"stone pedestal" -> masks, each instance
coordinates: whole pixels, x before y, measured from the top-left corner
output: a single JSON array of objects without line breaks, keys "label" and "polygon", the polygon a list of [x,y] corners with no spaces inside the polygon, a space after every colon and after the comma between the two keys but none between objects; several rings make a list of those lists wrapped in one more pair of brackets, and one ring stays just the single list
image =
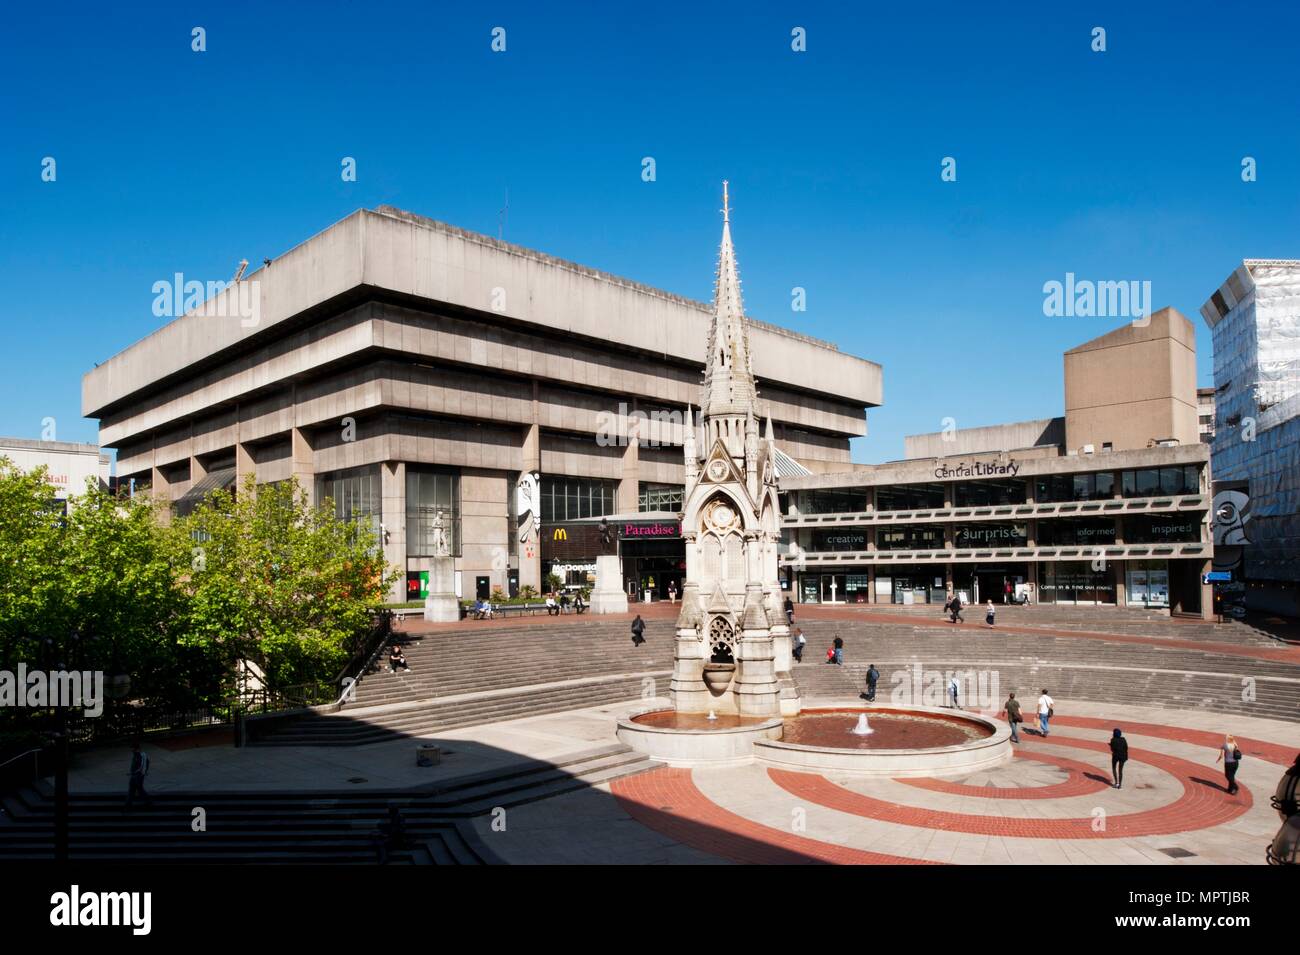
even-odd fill
[{"label": "stone pedestal", "polygon": [[629,610],[627,594],[622,590],[622,576],[620,558],[616,555],[603,555],[596,558],[596,583],[590,599],[590,612],[597,614],[625,613]]},{"label": "stone pedestal", "polygon": [[428,594],[426,598],[423,619],[427,622],[454,622],[460,620],[460,610],[459,601],[454,592],[454,557],[436,557],[431,560]]}]

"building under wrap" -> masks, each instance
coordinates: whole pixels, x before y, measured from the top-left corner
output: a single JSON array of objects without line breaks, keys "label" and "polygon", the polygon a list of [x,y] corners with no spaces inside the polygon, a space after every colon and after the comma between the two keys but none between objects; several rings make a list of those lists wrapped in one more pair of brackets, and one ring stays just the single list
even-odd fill
[{"label": "building under wrap", "polygon": [[1216,491],[1216,562],[1246,583],[1245,600],[1253,608],[1300,615],[1300,325],[1300,260],[1245,260],[1200,309],[1213,334],[1216,405],[1212,465]]}]

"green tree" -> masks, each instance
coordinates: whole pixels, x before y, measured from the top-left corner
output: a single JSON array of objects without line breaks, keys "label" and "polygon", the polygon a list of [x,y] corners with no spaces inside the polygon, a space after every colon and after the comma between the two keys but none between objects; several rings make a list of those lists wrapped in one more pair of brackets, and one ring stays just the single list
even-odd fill
[{"label": "green tree", "polygon": [[9,669],[21,660],[33,665],[40,658],[42,641],[56,632],[55,628],[63,625],[61,601],[64,541],[62,504],[55,497],[54,489],[46,482],[44,467],[25,472],[17,468],[6,458],[0,458],[0,663]]},{"label": "green tree", "polygon": [[371,616],[399,575],[386,564],[371,526],[337,519],[331,506],[311,507],[296,481],[255,486],[251,477],[235,492],[214,492],[188,516],[173,521],[171,531],[176,559],[186,567],[181,586],[188,599],[188,620],[182,641],[223,662],[231,674],[239,661],[251,661],[264,671],[270,686],[280,688],[332,679],[370,633]]}]

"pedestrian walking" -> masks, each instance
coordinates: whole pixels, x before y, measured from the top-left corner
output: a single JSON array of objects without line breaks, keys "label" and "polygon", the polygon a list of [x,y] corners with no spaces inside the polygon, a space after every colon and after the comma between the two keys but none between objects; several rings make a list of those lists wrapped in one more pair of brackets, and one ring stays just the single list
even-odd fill
[{"label": "pedestrian walking", "polygon": [[1004,578],[1003,593],[1003,604],[1005,605],[1011,602],[1012,589],[1012,585],[1009,578]]},{"label": "pedestrian walking", "polygon": [[995,626],[995,608],[991,599],[989,599],[986,608],[986,625],[991,628]]},{"label": "pedestrian walking", "polygon": [[1044,688],[1041,692],[1037,707],[1040,725],[1040,735],[1044,737],[1049,736],[1049,724],[1050,720],[1054,714],[1054,700],[1048,695],[1048,691]]},{"label": "pedestrian walking", "polygon": [[948,691],[951,704],[952,707],[960,709],[958,698],[959,688],[959,682],[955,674],[949,678]]},{"label": "pedestrian walking", "polygon": [[126,808],[130,809],[137,797],[148,803],[152,801],[145,790],[144,783],[149,771],[150,760],[147,754],[141,751],[140,743],[138,741],[133,744],[129,773],[129,783]]},{"label": "pedestrian walking", "polygon": [[787,624],[791,627],[794,623],[794,606],[791,598],[787,595],[784,600],[783,608],[787,619]]},{"label": "pedestrian walking", "polygon": [[954,595],[949,607],[951,615],[951,622],[954,624],[960,622],[964,623],[964,619],[961,614],[962,603],[959,595]]},{"label": "pedestrian walking", "polygon": [[879,678],[879,672],[873,663],[870,665],[866,675],[866,698],[868,702],[874,702],[876,694],[877,683]]},{"label": "pedestrian walking", "polygon": [[807,642],[805,637],[801,628],[797,628],[794,635],[792,643],[792,654],[796,662],[801,663],[804,649]]},{"label": "pedestrian walking", "polygon": [[1233,796],[1240,790],[1235,780],[1242,755],[1234,736],[1230,733],[1225,736],[1225,740],[1220,749],[1216,763],[1223,760],[1228,794]]},{"label": "pedestrian walking", "polygon": [[1010,738],[1012,743],[1019,743],[1018,724],[1023,722],[1020,703],[1016,700],[1014,691],[1011,691],[1004,705],[1003,712],[1007,717],[1011,734]]},{"label": "pedestrian walking", "polygon": [[1112,776],[1114,781],[1113,785],[1117,790],[1122,787],[1124,765],[1128,758],[1128,742],[1122,735],[1121,729],[1115,728],[1109,744],[1112,756]]},{"label": "pedestrian walking", "polygon": [[675,582],[670,582],[668,589],[669,598],[671,603],[675,604],[677,597],[677,591]]},{"label": "pedestrian walking", "polygon": [[631,625],[632,639],[634,646],[638,646],[645,642],[643,635],[645,627],[644,621],[638,613]]},{"label": "pedestrian walking", "polygon": [[843,639],[837,636],[833,641],[834,653],[834,662],[838,665],[843,666]]}]

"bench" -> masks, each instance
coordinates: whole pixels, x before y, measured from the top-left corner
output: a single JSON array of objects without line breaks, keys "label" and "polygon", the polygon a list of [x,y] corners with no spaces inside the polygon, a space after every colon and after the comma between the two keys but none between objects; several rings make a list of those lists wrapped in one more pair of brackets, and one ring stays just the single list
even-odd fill
[{"label": "bench", "polygon": [[[500,617],[532,615],[539,613],[547,613],[549,609],[544,602],[535,603],[518,604],[493,605],[493,617]],[[484,619],[479,617],[477,612],[472,606],[466,608],[466,619]],[[560,612],[570,614],[586,612],[588,605],[584,605],[581,610],[577,610],[571,605],[569,610]]]}]

